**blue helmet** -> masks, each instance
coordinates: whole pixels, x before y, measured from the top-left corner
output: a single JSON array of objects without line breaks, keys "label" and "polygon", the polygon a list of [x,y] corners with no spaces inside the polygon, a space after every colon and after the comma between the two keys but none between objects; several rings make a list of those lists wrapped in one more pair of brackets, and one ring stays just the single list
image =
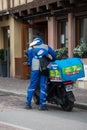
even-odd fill
[{"label": "blue helmet", "polygon": [[43,44],[43,40],[40,38],[35,38],[31,44],[30,42],[30,47],[35,45],[39,45]]},{"label": "blue helmet", "polygon": [[32,41],[37,41],[37,44],[35,45],[39,45],[43,43],[43,42],[42,38],[36,37],[38,38],[36,38]]}]

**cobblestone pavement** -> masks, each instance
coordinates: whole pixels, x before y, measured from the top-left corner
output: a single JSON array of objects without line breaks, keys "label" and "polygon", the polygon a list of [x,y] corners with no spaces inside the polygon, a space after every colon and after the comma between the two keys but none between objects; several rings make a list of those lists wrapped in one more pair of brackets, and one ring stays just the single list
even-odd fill
[{"label": "cobblestone pavement", "polygon": [[[1,91],[0,92],[0,111],[4,112],[2,111],[5,109],[24,109],[25,107],[26,95],[25,97],[27,90],[27,86],[29,82],[29,80],[24,80],[12,78],[4,78],[0,77],[0,90],[3,90]],[[73,92],[76,98],[76,101],[79,103],[81,103],[80,108],[82,104],[83,106],[83,104],[87,106],[87,90],[83,89],[75,88]],[[20,128],[16,126],[12,126],[11,124],[4,124],[0,122],[0,130],[28,130],[24,128]],[[8,93],[10,92],[21,93],[17,95],[19,95],[19,96],[18,96],[14,94]],[[31,104],[33,105],[33,108],[38,109],[38,105],[37,107],[35,104]],[[2,91],[6,90],[7,91],[6,93]],[[20,96],[21,95],[20,94],[24,94],[24,96]]]},{"label": "cobblestone pavement", "polygon": [[[5,109],[20,109],[18,110],[22,109],[25,109],[25,105],[26,97],[13,95],[8,94],[4,93],[1,92],[0,95],[0,111],[3,111]],[[32,102],[32,106],[34,109],[38,109],[38,105],[37,105],[33,103]]]},{"label": "cobblestone pavement", "polygon": [[[25,80],[13,78],[6,78],[0,77],[0,90],[2,91],[6,90],[4,91],[10,92],[22,94],[26,95],[27,93],[26,94],[27,90],[27,87],[29,83],[29,80]],[[76,102],[82,104],[83,106],[83,104],[87,106],[87,89],[74,88],[73,92],[76,98]]]},{"label": "cobblestone pavement", "polygon": [[2,89],[10,91],[17,92],[26,93],[28,84],[29,84],[29,80],[24,80],[13,78],[6,78],[0,77],[0,89]]},{"label": "cobblestone pavement", "polygon": [[[24,109],[25,107],[25,102],[26,98],[22,96],[21,98],[21,96],[17,96],[6,93],[0,92],[0,111],[2,112],[7,109]],[[22,127],[11,124],[6,123],[2,122],[0,122],[0,130],[28,130],[30,129],[22,128]]]},{"label": "cobblestone pavement", "polygon": [[[26,109],[25,108],[26,97],[24,96],[19,96],[7,93],[1,92],[0,93],[0,111],[3,111],[5,109],[20,109],[18,110],[22,109]],[[32,102],[32,106],[34,109],[38,109],[38,105],[36,105],[36,104]]]},{"label": "cobblestone pavement", "polygon": [[0,95],[0,109],[4,110],[2,109],[6,108],[4,109],[9,108],[16,108],[21,109],[19,108],[24,108],[25,104],[25,99],[26,101],[25,97],[16,96],[14,95],[9,95],[11,94],[1,92]]},{"label": "cobblestone pavement", "polygon": [[[0,111],[2,112],[7,109],[25,109],[25,105],[26,97],[24,96],[19,96],[7,93],[1,92],[0,93]],[[11,124],[8,124],[4,123],[4,125],[1,121],[0,123],[0,130],[29,130],[31,129],[22,128],[19,126],[15,126]],[[34,109],[38,109],[38,106],[33,103],[34,104],[32,104]],[[80,92],[78,95],[78,97],[81,97],[82,93]],[[58,109],[56,108],[58,107],[54,108],[54,109]],[[86,92],[83,93],[87,94]],[[84,96],[83,99],[84,101]]]}]

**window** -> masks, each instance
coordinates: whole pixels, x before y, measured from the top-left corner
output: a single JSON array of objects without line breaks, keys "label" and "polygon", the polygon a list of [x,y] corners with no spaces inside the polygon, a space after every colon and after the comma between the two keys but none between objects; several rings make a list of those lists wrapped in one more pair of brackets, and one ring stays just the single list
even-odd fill
[{"label": "window", "polygon": [[80,27],[80,35],[79,33],[80,39],[78,40],[82,41],[86,41],[87,43],[87,18],[82,19],[80,21],[80,25],[79,23]]},{"label": "window", "polygon": [[62,22],[61,25],[61,43],[63,47],[67,47],[68,45],[68,22]]},{"label": "window", "polygon": [[59,22],[58,20],[58,40],[57,38],[58,42],[58,48],[64,47],[68,47],[68,22],[66,21],[61,21]]}]

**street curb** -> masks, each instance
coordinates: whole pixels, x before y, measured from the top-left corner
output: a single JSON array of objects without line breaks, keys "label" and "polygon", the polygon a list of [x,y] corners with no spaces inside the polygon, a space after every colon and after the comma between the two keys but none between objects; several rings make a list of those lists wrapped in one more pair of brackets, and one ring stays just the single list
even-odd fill
[{"label": "street curb", "polygon": [[9,90],[1,89],[0,88],[0,92],[10,95],[21,96],[26,97],[26,93],[15,92],[14,90],[14,92]]},{"label": "street curb", "polygon": [[87,110],[87,104],[86,103],[82,103],[76,102],[74,105],[75,108],[78,108],[82,109]]},{"label": "street curb", "polygon": [[[16,91],[12,92],[14,91],[9,91],[4,89],[0,89],[0,92],[4,93],[8,95],[20,96],[25,97],[28,95],[26,93],[14,92]],[[79,108],[82,109],[87,110],[87,104],[85,103],[75,102],[74,105],[75,108]]]}]

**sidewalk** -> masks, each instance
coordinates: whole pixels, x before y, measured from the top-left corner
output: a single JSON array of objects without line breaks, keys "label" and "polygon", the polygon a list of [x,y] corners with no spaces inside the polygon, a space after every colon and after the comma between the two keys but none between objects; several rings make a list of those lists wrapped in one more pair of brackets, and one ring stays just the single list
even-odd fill
[{"label": "sidewalk", "polygon": [[[27,92],[27,87],[29,83],[29,80],[24,80],[13,78],[6,78],[0,77],[0,91],[6,92],[7,94],[7,92],[10,93],[22,96],[26,96]],[[86,89],[74,88],[73,92],[75,96],[76,100],[75,103],[75,107],[84,108],[82,109],[87,109],[87,90]]]}]

